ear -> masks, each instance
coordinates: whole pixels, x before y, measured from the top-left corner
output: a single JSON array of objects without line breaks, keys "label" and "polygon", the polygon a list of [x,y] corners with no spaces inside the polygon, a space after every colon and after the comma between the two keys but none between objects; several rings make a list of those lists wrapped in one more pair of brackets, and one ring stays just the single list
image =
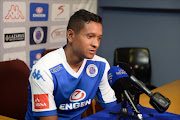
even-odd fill
[{"label": "ear", "polygon": [[67,36],[68,42],[72,42],[74,38],[74,31],[72,29],[68,29],[67,32]]}]

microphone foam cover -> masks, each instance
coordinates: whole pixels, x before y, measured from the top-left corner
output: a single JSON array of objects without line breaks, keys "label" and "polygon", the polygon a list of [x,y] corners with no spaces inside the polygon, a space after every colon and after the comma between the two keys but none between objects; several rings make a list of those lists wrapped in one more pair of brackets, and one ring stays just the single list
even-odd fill
[{"label": "microphone foam cover", "polygon": [[112,66],[108,72],[108,81],[110,85],[115,91],[119,91],[120,92],[125,89],[129,89],[130,87],[130,79],[127,73],[122,68],[115,66],[113,66],[113,68]]},{"label": "microphone foam cover", "polygon": [[113,66],[113,68],[112,66],[108,72],[108,81],[111,86],[112,86],[113,83],[120,78],[127,77],[129,77],[127,73],[121,68],[116,66]]},{"label": "microphone foam cover", "polygon": [[119,62],[118,65],[120,67],[126,71],[129,76],[134,75],[135,77],[135,72],[130,65],[124,62]]}]

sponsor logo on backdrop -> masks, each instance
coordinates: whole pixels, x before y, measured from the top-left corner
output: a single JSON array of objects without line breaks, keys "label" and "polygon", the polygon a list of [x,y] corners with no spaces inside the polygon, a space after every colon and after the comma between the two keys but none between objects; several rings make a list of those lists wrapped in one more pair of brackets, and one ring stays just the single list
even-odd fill
[{"label": "sponsor logo on backdrop", "polygon": [[58,12],[57,16],[61,15],[64,11],[64,9],[65,5],[62,5],[58,7],[59,14]]},{"label": "sponsor logo on backdrop", "polygon": [[23,2],[4,2],[3,5],[3,21],[6,22],[24,22],[26,19],[26,4]]},{"label": "sponsor logo on backdrop", "polygon": [[26,28],[24,27],[18,27],[16,28],[4,28],[3,31],[3,44],[4,48],[9,48],[18,47],[25,46],[26,42],[25,40],[26,36],[25,38],[26,32]]},{"label": "sponsor logo on backdrop", "polygon": [[48,13],[49,5],[45,3],[30,3],[30,21],[47,21],[48,19]]},{"label": "sponsor logo on backdrop", "polygon": [[51,42],[62,42],[66,43],[67,39],[66,41],[66,26],[64,25],[60,25],[62,26],[52,26],[51,28],[50,41]]},{"label": "sponsor logo on backdrop", "polygon": [[49,99],[48,94],[34,94],[34,109],[48,109],[49,107]]},{"label": "sponsor logo on backdrop", "polygon": [[4,41],[5,42],[11,42],[20,41],[24,41],[25,39],[25,33],[11,33],[3,35],[5,36]]},{"label": "sponsor logo on backdrop", "polygon": [[30,27],[30,43],[31,45],[36,44],[46,43],[47,39],[47,27]]},{"label": "sponsor logo on backdrop", "polygon": [[67,21],[69,19],[70,9],[70,5],[68,4],[53,4],[52,7],[52,18],[51,16],[52,21]]},{"label": "sponsor logo on backdrop", "polygon": [[19,59],[25,62],[26,64],[26,52],[24,51],[20,52],[7,53],[3,55],[3,61],[6,61]]},{"label": "sponsor logo on backdrop", "polygon": [[33,36],[34,41],[36,44],[41,43],[44,37],[44,32],[42,28],[41,27],[37,27],[34,31]]},{"label": "sponsor logo on backdrop", "polygon": [[32,66],[38,62],[38,61],[42,56],[43,51],[45,51],[45,49],[37,49],[39,50],[34,50],[30,51],[30,66],[32,69]]}]

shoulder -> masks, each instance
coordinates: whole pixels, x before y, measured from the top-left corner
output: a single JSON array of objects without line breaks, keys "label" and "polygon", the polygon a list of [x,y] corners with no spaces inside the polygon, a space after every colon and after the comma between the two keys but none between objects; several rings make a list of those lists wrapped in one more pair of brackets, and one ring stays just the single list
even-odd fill
[{"label": "shoulder", "polygon": [[40,59],[34,66],[35,67],[40,67],[49,69],[62,63],[63,59],[62,55],[63,53],[62,54],[62,49],[60,48],[47,54]]},{"label": "shoulder", "polygon": [[109,65],[108,61],[104,58],[100,56],[96,55],[95,55],[93,59],[91,60],[96,61],[102,62],[106,64],[106,67],[109,67]]},{"label": "shoulder", "polygon": [[108,61],[104,58],[100,56],[97,55],[96,54],[92,60],[94,61],[98,61],[108,63]]}]

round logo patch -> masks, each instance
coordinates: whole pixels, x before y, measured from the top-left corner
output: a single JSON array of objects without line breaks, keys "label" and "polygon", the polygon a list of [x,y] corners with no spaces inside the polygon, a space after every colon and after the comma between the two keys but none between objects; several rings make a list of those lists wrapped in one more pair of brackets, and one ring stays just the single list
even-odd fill
[{"label": "round logo patch", "polygon": [[88,66],[86,70],[86,73],[89,75],[87,76],[94,77],[97,75],[98,71],[98,70],[96,66],[97,65],[91,64],[89,65]]},{"label": "round logo patch", "polygon": [[36,13],[40,13],[39,14],[43,12],[43,8],[41,7],[37,7],[36,9]]},{"label": "round logo patch", "polygon": [[44,32],[42,28],[38,27],[34,30],[33,36],[35,44],[36,42],[37,44],[42,42],[44,36]]},{"label": "round logo patch", "polygon": [[36,59],[40,59],[41,58],[41,54],[39,53],[36,54]]},{"label": "round logo patch", "polygon": [[86,95],[85,91],[84,91],[80,89],[76,89],[71,95],[70,97],[70,101],[73,102],[77,102],[83,100],[86,96]]}]

